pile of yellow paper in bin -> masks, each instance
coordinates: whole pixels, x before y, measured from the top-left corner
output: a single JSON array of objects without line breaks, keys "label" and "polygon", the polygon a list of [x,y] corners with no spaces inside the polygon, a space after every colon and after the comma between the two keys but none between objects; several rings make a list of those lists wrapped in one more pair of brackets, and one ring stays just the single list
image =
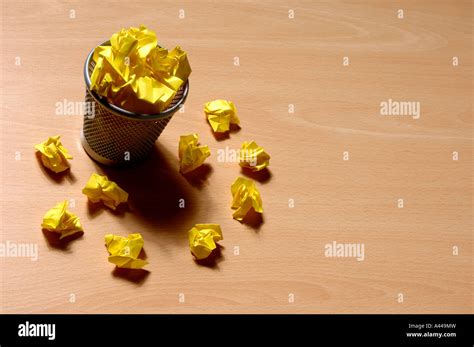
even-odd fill
[{"label": "pile of yellow paper in bin", "polygon": [[[143,26],[136,28],[123,29],[111,37],[109,46],[98,46],[94,53],[95,67],[92,76],[92,89],[113,103],[134,112],[147,113],[160,112],[166,108],[176,92],[186,81],[191,71],[185,52],[178,47],[171,51],[158,47],[155,33]],[[135,232],[125,237],[112,234],[105,235],[105,245],[109,254],[108,261],[121,268],[139,269],[149,263],[142,257],[144,240],[141,234]],[[257,213],[263,213],[262,199],[254,181],[243,177],[238,177],[230,187],[232,197],[231,208],[235,210],[233,214],[234,219],[243,222],[251,209]],[[128,202],[128,193],[105,176],[93,173],[82,191],[92,203],[101,203],[114,211],[120,204]],[[224,240],[220,224],[202,223],[194,225],[188,232],[190,252],[199,260],[209,257],[217,247],[216,241]],[[58,234],[61,239],[83,231],[79,218],[68,210],[68,201],[64,200],[45,213],[42,228]],[[208,146],[200,145],[197,133],[180,136],[178,155],[180,171],[184,176],[201,166],[211,154]],[[204,104],[204,112],[214,133],[228,133],[232,125],[239,126],[240,122],[235,106],[232,102],[224,100],[215,100]],[[35,146],[41,157],[41,161],[45,167],[57,174],[71,168],[68,160],[73,159],[61,142],[59,136],[54,136]],[[239,165],[246,170],[255,172],[265,169],[269,164],[270,156],[254,141],[243,143],[239,151]]]},{"label": "pile of yellow paper in bin", "polygon": [[157,38],[155,33],[144,26],[136,28],[123,29],[110,37],[110,45],[99,46],[95,49],[93,57],[95,64],[91,77],[91,89],[107,99],[115,105],[132,112],[147,114],[157,114],[165,110],[174,98],[176,93],[187,80],[191,72],[190,66],[186,54],[179,46],[170,51],[157,46]]}]

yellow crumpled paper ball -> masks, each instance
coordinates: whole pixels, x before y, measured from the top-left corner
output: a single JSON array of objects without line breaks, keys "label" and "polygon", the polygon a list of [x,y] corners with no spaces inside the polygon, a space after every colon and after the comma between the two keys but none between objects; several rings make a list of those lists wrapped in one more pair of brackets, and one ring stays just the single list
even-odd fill
[{"label": "yellow crumpled paper ball", "polygon": [[43,218],[43,221],[41,225],[42,228],[60,234],[60,239],[71,235],[83,231],[79,218],[74,214],[68,211],[67,212],[68,202],[69,201],[65,200],[59,203],[53,208],[47,211]]},{"label": "yellow crumpled paper ball", "polygon": [[140,233],[134,233],[124,237],[118,235],[110,234],[105,235],[105,243],[107,250],[109,253],[108,261],[120,268],[139,269],[148,264],[146,260],[138,258],[145,242]]},{"label": "yellow crumpled paper ball", "polygon": [[263,170],[265,168],[269,165],[270,156],[266,153],[264,149],[258,145],[254,140],[250,142],[244,142],[239,152],[239,166],[249,169],[254,172]]},{"label": "yellow crumpled paper ball", "polygon": [[211,126],[212,130],[217,133],[224,133],[230,130],[230,124],[240,125],[240,121],[237,115],[236,109],[233,102],[219,99],[213,101],[207,102],[204,106],[204,111],[207,117],[208,121]]},{"label": "yellow crumpled paper ball", "polygon": [[223,239],[222,231],[219,224],[196,224],[193,228],[188,231],[190,249],[193,255],[199,260],[207,258],[217,246],[215,242]]},{"label": "yellow crumpled paper ball", "polygon": [[86,185],[83,189],[82,192],[88,197],[91,202],[96,203],[101,201],[108,207],[115,210],[119,204],[127,202],[128,198],[128,193],[121,188],[114,182],[109,180],[106,176],[102,176],[95,173],[93,173],[89,179]]},{"label": "yellow crumpled paper ball", "polygon": [[172,101],[178,91],[186,82],[191,72],[191,68],[188,61],[186,52],[177,47],[170,51],[157,46],[157,40],[156,33],[142,25],[138,27],[131,27],[127,29],[123,29],[111,36],[109,46],[99,46],[94,50],[93,59],[96,64],[91,77],[91,89],[107,99],[115,105],[132,112],[147,114],[158,114],[165,110]]},{"label": "yellow crumpled paper ball", "polygon": [[181,173],[185,174],[194,170],[203,164],[206,158],[210,156],[210,151],[208,146],[198,146],[199,139],[198,134],[192,134],[180,136],[179,146],[178,153],[179,157],[180,169]]},{"label": "yellow crumpled paper ball", "polygon": [[263,209],[262,200],[259,192],[256,186],[254,181],[248,179],[243,177],[239,177],[234,182],[231,187],[231,191],[233,198],[231,208],[236,210],[233,214],[233,218],[241,222],[252,208],[256,213],[263,213]]},{"label": "yellow crumpled paper ball", "polygon": [[58,173],[67,170],[70,166],[67,159],[73,159],[73,157],[69,154],[67,150],[62,144],[60,140],[60,136],[58,134],[57,136],[49,137],[47,140],[40,144],[35,145],[34,148],[41,153],[41,160],[44,166],[56,173]]}]

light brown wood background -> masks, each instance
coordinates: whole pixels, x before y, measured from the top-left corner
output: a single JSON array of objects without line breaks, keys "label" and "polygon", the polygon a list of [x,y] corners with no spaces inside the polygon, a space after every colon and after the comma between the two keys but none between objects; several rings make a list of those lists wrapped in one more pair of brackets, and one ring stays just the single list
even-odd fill
[{"label": "light brown wood background", "polygon": [[[252,312],[267,313],[467,313],[472,312],[472,9],[471,1],[333,1],[317,2],[271,1],[221,2],[134,1],[4,1],[1,6],[1,108],[1,242],[38,243],[40,257],[36,263],[26,258],[1,258],[1,313],[49,312],[116,313]],[[185,113],[177,113],[161,136],[151,159],[138,167],[120,170],[99,167],[84,153],[79,140],[83,116],[55,115],[56,102],[84,100],[83,63],[88,51],[121,28],[142,23],[157,31],[160,44],[170,48],[180,44],[188,53],[193,70]],[[237,164],[217,162],[218,149],[237,148],[245,140],[255,140],[271,154],[271,176],[258,184],[264,203],[264,223],[257,227],[243,225],[232,219],[230,185],[241,172]],[[144,236],[149,275],[137,276],[115,272],[102,242],[105,233],[127,234],[139,231]],[[53,247],[39,228],[44,212],[63,199],[75,199],[74,211],[81,219],[86,233],[63,249]],[[130,193],[130,211],[117,215],[105,209],[90,209],[81,190],[92,172],[106,173]],[[210,168],[201,183],[189,182],[178,173],[177,148],[179,135],[196,132],[211,149]],[[189,251],[186,231],[196,223],[221,223],[224,235],[222,254],[214,266],[197,265]],[[203,115],[203,103],[218,97],[235,101],[243,127],[224,141],[215,140]],[[58,133],[74,157],[71,174],[55,180],[40,166],[32,146]],[[421,118],[380,116],[379,104],[388,99],[421,102]],[[324,245],[333,241],[365,244],[365,260],[324,257]],[[186,200],[186,209],[177,208],[180,197]],[[404,9],[405,19],[397,19],[397,9]],[[404,209],[396,208],[399,198],[404,199]],[[452,152],[459,152],[459,161],[452,161]],[[349,151],[349,161],[343,161],[343,151]],[[459,57],[459,66],[453,66],[452,57]],[[185,19],[179,19],[179,9],[185,10]],[[397,302],[399,292],[404,295],[404,303]],[[234,66],[234,57],[239,57],[241,66]],[[294,114],[288,112],[289,103],[295,106]],[[453,246],[459,247],[459,255],[453,255]],[[234,247],[239,247],[241,255],[234,255]],[[350,66],[341,64],[347,55]],[[289,208],[289,199],[294,199],[294,208]],[[182,292],[186,302],[178,302]],[[287,14],[294,9],[294,20]]]}]

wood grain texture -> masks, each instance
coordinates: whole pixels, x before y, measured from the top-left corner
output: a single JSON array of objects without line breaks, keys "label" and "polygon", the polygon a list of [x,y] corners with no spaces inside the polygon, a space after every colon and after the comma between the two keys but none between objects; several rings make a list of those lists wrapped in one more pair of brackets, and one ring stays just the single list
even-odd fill
[{"label": "wood grain texture", "polygon": [[[472,2],[468,1],[342,1],[303,2],[285,1],[260,2],[152,1],[128,2],[109,1],[3,1],[1,7],[1,157],[1,241],[38,244],[39,261],[22,258],[1,258],[1,313],[75,312],[136,313],[258,312],[263,313],[472,313]],[[161,136],[150,160],[137,167],[122,170],[99,167],[84,153],[79,140],[83,117],[55,115],[57,101],[82,101],[85,93],[82,72],[84,60],[90,49],[121,28],[142,23],[157,31],[160,43],[169,48],[178,44],[187,51],[193,69],[190,93],[184,112],[176,114]],[[243,141],[254,139],[271,154],[271,175],[258,183],[265,209],[263,225],[245,226],[231,218],[230,185],[241,173],[237,164],[217,162],[218,149],[238,148]],[[129,276],[113,270],[102,241],[105,233],[125,234],[142,232],[149,263],[147,276]],[[52,247],[41,231],[40,224],[44,212],[63,199],[75,199],[75,207],[70,209],[81,218],[86,233],[63,249]],[[81,190],[92,172],[105,173],[131,194],[130,211],[118,215],[104,209],[90,209]],[[210,169],[200,182],[189,182],[178,173],[177,150],[179,134],[198,132],[202,143],[211,147]],[[221,223],[224,235],[222,254],[214,266],[196,265],[188,249],[187,230],[196,223]],[[216,98],[230,99],[236,103],[243,129],[217,142],[203,116],[203,103]],[[74,157],[70,175],[54,180],[39,164],[32,146],[57,133]],[[421,102],[421,118],[380,116],[380,102],[390,99]],[[324,246],[332,241],[365,244],[365,260],[324,257]],[[397,19],[397,9],[404,9],[405,19]],[[177,208],[181,197],[186,200],[186,209]],[[295,19],[288,19],[288,10],[295,10]],[[459,66],[452,66],[452,57],[459,57]],[[452,152],[459,152],[459,161],[452,161]],[[342,65],[344,55],[350,58],[349,66]],[[349,151],[349,161],[343,161],[343,151]],[[404,199],[404,208],[396,207],[399,198]],[[178,18],[180,8],[185,10],[185,19]],[[404,303],[397,302],[399,292],[404,294]],[[241,66],[234,66],[234,57],[239,57]],[[294,105],[295,113],[288,113],[289,103]],[[459,255],[453,255],[453,246],[459,247]],[[234,255],[234,247],[239,247],[241,255]],[[179,302],[181,292],[186,302]]]}]

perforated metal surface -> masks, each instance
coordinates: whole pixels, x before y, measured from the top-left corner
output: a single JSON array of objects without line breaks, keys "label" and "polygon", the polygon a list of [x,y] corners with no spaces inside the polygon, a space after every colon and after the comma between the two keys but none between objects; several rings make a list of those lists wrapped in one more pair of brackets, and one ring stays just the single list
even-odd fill
[{"label": "perforated metal surface", "polygon": [[[88,88],[86,82],[86,94],[85,99],[86,103],[93,103],[93,107],[86,107],[86,112],[84,116],[83,131],[83,144],[86,151],[92,158],[104,164],[121,164],[132,163],[144,159],[149,153],[157,139],[171,118],[178,108],[164,117],[159,119],[152,119],[148,120],[138,119],[117,112],[110,109],[97,100]],[[186,96],[188,81],[178,91],[172,102],[164,112],[168,111],[178,104],[183,103]],[[94,63],[92,59],[88,59],[89,61],[87,72],[90,76],[94,68]]]}]

